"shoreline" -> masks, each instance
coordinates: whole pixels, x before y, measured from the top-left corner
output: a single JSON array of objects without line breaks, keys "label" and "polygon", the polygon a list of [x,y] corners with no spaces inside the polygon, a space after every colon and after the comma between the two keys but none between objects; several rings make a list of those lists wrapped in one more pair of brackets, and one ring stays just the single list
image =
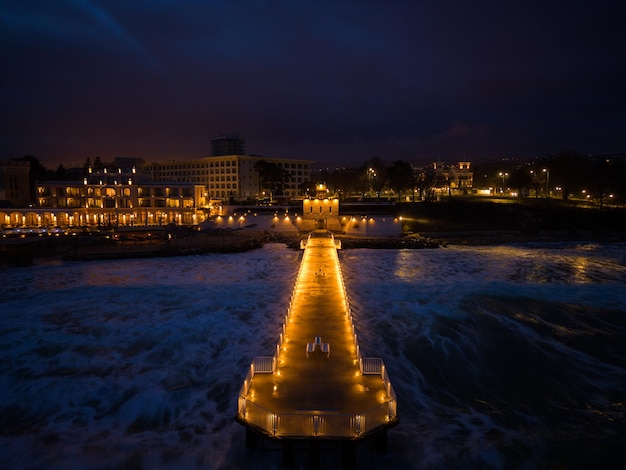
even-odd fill
[{"label": "shoreline", "polygon": [[600,233],[592,231],[549,231],[535,232],[507,231],[504,230],[500,231],[469,231],[447,232],[425,232],[421,235],[436,239],[441,240],[444,246],[450,245],[469,246],[481,246],[498,245],[520,243],[582,243],[586,242],[593,243],[622,243],[626,242],[626,233]]},{"label": "shoreline", "polygon": [[[66,261],[79,261],[181,256],[215,253],[238,253],[260,248],[267,243],[282,243],[293,249],[300,249],[300,241],[307,238],[307,234],[288,232],[256,231],[242,230],[216,233],[184,232],[169,240],[158,239],[121,241],[97,236],[83,236],[68,238],[40,239],[5,239],[0,241],[0,267],[23,266],[31,265],[40,260],[55,259]],[[359,237],[336,234],[335,238],[341,242],[342,249],[434,249],[452,246],[482,246],[527,243],[626,243],[626,233],[596,233],[589,231],[522,232],[518,231],[495,230],[491,231],[424,232],[419,234],[409,234],[393,237]]]}]

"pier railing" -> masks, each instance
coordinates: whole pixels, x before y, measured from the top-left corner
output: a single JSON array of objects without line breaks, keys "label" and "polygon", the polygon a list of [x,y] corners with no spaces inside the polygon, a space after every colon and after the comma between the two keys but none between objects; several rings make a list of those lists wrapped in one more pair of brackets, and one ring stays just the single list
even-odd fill
[{"label": "pier railing", "polygon": [[391,408],[389,403],[385,402],[357,414],[325,413],[275,413],[259,404],[240,396],[238,417],[273,437],[303,437],[307,436],[337,438],[353,438],[365,435],[389,423],[395,416],[390,416]]},{"label": "pier railing", "polygon": [[390,381],[382,358],[374,357],[363,357],[360,350],[352,312],[347,298],[343,275],[336,250],[334,250],[343,297],[345,301],[345,309],[350,325],[360,370],[363,375],[380,375],[386,389],[388,400],[357,414],[347,414],[318,412],[276,413],[247,397],[253,377],[258,373],[270,374],[276,371],[287,325],[290,320],[296,290],[302,271],[302,262],[300,265],[289,301],[287,313],[282,324],[275,351],[272,356],[258,356],[253,359],[239,393],[237,416],[240,420],[250,424],[269,435],[276,437],[305,437],[309,436],[343,438],[355,438],[371,432],[397,419],[397,406],[396,395]]}]

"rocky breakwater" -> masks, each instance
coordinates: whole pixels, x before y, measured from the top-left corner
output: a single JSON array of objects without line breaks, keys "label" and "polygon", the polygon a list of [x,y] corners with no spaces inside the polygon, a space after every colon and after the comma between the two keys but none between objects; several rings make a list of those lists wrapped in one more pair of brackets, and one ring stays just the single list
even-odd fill
[{"label": "rocky breakwater", "polygon": [[440,240],[416,235],[392,237],[354,237],[337,235],[335,238],[341,241],[342,247],[344,249],[369,248],[372,249],[414,249],[437,248],[444,246],[444,242]]}]

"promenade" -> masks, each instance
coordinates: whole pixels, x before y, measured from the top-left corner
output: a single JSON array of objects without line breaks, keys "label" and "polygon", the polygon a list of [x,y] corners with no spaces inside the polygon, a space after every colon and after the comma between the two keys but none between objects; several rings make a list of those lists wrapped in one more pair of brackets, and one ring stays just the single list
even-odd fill
[{"label": "promenade", "polygon": [[[255,358],[240,394],[238,413],[239,421],[266,435],[279,438],[297,437],[355,438],[396,422],[395,397],[381,360],[376,358],[362,358],[359,353],[342,277],[334,240],[331,235],[319,234],[307,240],[297,281],[293,293],[291,305],[275,355],[271,358]],[[312,345],[316,337],[320,337],[324,347]]]}]

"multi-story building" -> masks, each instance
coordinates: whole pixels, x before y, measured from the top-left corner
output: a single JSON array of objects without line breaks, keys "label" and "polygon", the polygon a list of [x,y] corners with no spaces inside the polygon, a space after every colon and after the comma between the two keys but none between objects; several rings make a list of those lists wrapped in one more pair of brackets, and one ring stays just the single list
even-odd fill
[{"label": "multi-story building", "polygon": [[40,219],[38,225],[45,226],[140,226],[165,225],[170,223],[194,225],[203,221],[212,214],[206,201],[204,186],[181,182],[144,182],[134,171],[124,172],[120,169],[116,172],[91,172],[82,182],[70,181],[51,181],[42,183],[37,186]]},{"label": "multi-story building", "polygon": [[457,194],[470,193],[473,186],[473,173],[470,169],[471,162],[466,161],[462,161],[455,165],[438,162],[433,163],[433,167],[435,176],[435,189]]},{"label": "multi-story building", "polygon": [[29,180],[30,162],[26,161],[12,160],[0,160],[0,205],[6,207],[28,207],[30,203],[30,185]]},{"label": "multi-story building", "polygon": [[235,133],[236,134],[223,135],[216,137],[211,140],[211,155],[214,156],[241,155],[245,155],[245,140]]},{"label": "multi-story building", "polygon": [[234,200],[238,201],[261,198],[269,194],[269,188],[262,187],[260,176],[256,164],[261,161],[275,164],[290,175],[284,186],[284,195],[289,198],[299,196],[301,185],[310,180],[313,161],[241,155],[227,155],[210,157],[193,160],[185,160],[162,162],[154,162],[143,166],[143,172],[147,174],[156,182],[176,181],[181,182],[188,182],[204,186],[207,198],[214,200],[221,200],[225,201]]}]

